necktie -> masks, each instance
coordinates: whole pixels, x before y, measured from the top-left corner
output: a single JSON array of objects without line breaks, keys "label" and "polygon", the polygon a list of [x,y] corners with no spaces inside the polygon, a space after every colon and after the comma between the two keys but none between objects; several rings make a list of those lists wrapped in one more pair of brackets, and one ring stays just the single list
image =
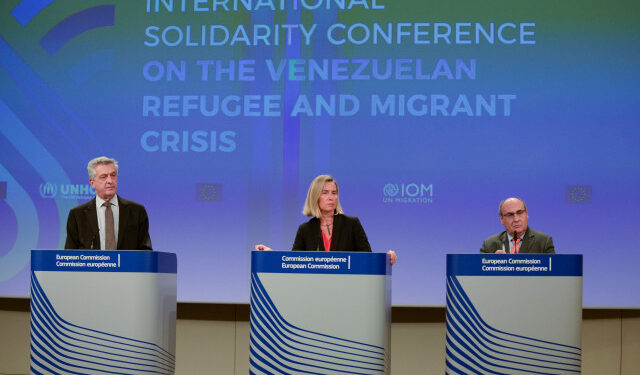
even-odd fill
[{"label": "necktie", "polygon": [[111,202],[104,202],[102,206],[105,206],[105,250],[115,250],[116,248],[114,226],[114,220],[113,213],[111,209]]},{"label": "necktie", "polygon": [[514,240],[514,245],[511,250],[511,253],[519,253],[520,247],[519,245],[521,241],[521,239],[517,237],[516,237],[512,240]]}]

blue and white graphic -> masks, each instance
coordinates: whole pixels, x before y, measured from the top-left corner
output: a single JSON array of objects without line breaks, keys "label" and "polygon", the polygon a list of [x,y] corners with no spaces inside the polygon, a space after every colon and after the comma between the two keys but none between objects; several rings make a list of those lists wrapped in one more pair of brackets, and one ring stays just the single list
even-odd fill
[{"label": "blue and white graphic", "polygon": [[582,257],[567,255],[475,255],[449,255],[447,273],[447,319],[446,362],[447,374],[581,374]]},{"label": "blue and white graphic", "polygon": [[[389,374],[390,275],[385,254],[324,253],[313,252],[254,252],[252,256],[250,374],[312,373],[317,374]],[[348,261],[342,262],[343,257],[350,257],[353,273],[338,272],[334,266],[340,265],[343,271],[349,267]],[[275,267],[280,268],[280,272],[275,272]]]},{"label": "blue and white graphic", "polygon": [[151,252],[33,250],[32,255],[31,316],[31,373],[36,374],[173,374],[175,370],[176,269],[176,258],[174,254]]}]

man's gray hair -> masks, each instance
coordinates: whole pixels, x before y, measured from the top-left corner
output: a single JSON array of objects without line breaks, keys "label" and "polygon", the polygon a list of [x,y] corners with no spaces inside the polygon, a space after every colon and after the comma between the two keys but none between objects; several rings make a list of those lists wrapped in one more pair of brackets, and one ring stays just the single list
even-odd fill
[{"label": "man's gray hair", "polygon": [[[523,204],[524,210],[527,211],[526,203],[523,200],[523,199],[516,197],[510,197],[501,201],[499,205],[499,216],[502,217],[502,210],[501,210],[503,205],[507,200],[514,199],[521,201]],[[117,170],[117,167],[116,168]]]},{"label": "man's gray hair", "polygon": [[104,165],[113,164],[117,174],[119,169],[118,162],[114,159],[103,156],[92,159],[87,166],[89,177],[93,181],[95,177],[95,170],[96,166],[100,165]]}]

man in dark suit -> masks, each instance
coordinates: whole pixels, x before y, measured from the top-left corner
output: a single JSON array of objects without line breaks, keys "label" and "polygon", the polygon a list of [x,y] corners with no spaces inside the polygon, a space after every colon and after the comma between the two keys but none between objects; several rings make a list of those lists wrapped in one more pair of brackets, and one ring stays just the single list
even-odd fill
[{"label": "man in dark suit", "polygon": [[485,253],[555,253],[554,247],[551,236],[528,227],[528,214],[526,205],[520,198],[507,198],[500,203],[499,210],[500,221],[506,230],[485,240],[482,245],[480,251]]},{"label": "man in dark suit", "polygon": [[149,222],[145,208],[141,204],[127,200],[116,195],[117,190],[118,164],[116,160],[105,157],[99,157],[90,161],[88,165],[89,181],[96,191],[96,197],[92,200],[73,208],[69,213],[67,224],[67,237],[64,249],[142,250],[152,250],[150,237],[148,232]]}]

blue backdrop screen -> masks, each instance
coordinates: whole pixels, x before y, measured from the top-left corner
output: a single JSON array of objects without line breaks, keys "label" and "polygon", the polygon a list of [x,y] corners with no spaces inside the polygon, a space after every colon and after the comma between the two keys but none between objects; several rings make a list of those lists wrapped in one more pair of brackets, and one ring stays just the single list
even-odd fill
[{"label": "blue backdrop screen", "polygon": [[639,95],[640,29],[637,1],[550,1],[272,0],[215,0],[63,1],[8,0],[0,2],[0,295],[19,296],[29,293],[29,249],[64,247],[66,218],[71,207],[93,198],[85,163],[100,154],[120,161],[119,195],[146,205],[154,249],[178,253],[179,301],[247,302],[249,293],[250,251],[257,242],[279,249],[290,249],[298,225],[308,219],[300,213],[309,183],[317,174],[331,173],[339,183],[341,202],[347,214],[359,217],[376,252],[395,249],[400,259],[393,271],[393,304],[444,305],[445,253],[477,252],[484,238],[501,231],[497,203],[506,196],[520,196],[527,202],[531,227],[553,235],[557,253],[584,254],[584,305],[589,306],[638,306],[640,291],[620,286],[639,284],[640,254],[634,234],[640,225]]}]

